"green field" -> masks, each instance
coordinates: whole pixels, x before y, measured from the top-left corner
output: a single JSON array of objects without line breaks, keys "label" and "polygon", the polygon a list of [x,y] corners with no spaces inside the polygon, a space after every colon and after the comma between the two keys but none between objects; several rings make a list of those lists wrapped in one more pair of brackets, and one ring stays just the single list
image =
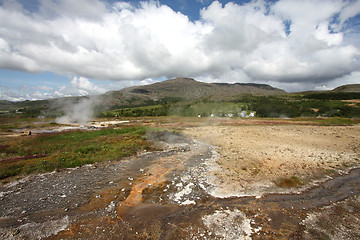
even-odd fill
[{"label": "green field", "polygon": [[102,161],[118,160],[124,157],[130,156],[141,150],[148,150],[152,149],[150,142],[146,141],[144,137],[147,130],[145,127],[130,127],[132,128],[114,129],[105,129],[94,131],[75,131],[71,132],[42,134],[34,136],[30,136],[2,138],[0,144],[0,179],[20,175],[27,175],[34,172],[48,172],[57,169],[70,168]]},{"label": "green field", "polygon": [[193,101],[185,101],[173,103],[160,104],[151,106],[126,108],[117,109],[100,113],[100,116],[109,117],[133,117],[156,116],[185,116],[194,117],[198,116],[205,117],[245,117],[254,112],[256,117],[275,118],[315,117],[338,117],[349,118],[360,117],[360,108],[358,103],[353,104],[337,99],[338,98],[347,99],[351,97],[356,97],[360,98],[360,94],[329,94],[295,95],[271,96],[256,96],[250,95],[242,96],[233,101],[223,102],[215,102],[204,99]]}]

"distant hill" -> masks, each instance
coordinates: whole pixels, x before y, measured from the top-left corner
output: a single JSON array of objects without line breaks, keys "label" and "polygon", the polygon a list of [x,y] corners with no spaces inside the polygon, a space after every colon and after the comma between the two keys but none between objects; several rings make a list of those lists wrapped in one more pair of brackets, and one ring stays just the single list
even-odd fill
[{"label": "distant hill", "polygon": [[190,78],[177,78],[144,86],[136,86],[123,89],[119,91],[112,91],[107,93],[103,96],[104,100],[111,106],[118,105],[146,105],[146,103],[162,101],[169,101],[192,100],[202,98],[208,98],[209,100],[222,101],[227,101],[246,94],[257,95],[278,95],[285,94],[285,91],[265,84],[243,83],[236,83],[232,84],[224,83],[208,83],[200,82]]},{"label": "distant hill", "polygon": [[[287,116],[291,117],[302,116],[344,116],[349,117],[360,116],[360,105],[356,103],[349,103],[341,100],[360,99],[360,84],[354,84],[341,86],[329,91],[313,91],[289,94],[283,90],[265,84],[243,83],[208,83],[200,82],[190,78],[176,78],[148,85],[128,87],[118,91],[111,91],[101,95],[63,98],[34,101],[11,102],[0,99],[0,115],[7,116],[38,117],[38,116],[57,117],[73,109],[72,105],[79,107],[76,111],[85,110],[93,111],[96,115],[113,116],[161,116],[170,115],[193,116],[209,116],[213,113],[223,116],[227,112],[239,111],[239,109],[256,112],[257,116],[264,117],[270,117]],[[318,113],[312,110],[318,108]]]},{"label": "distant hill", "polygon": [[349,84],[347,85],[343,85],[336,88],[331,91],[335,92],[360,92],[360,84]]},{"label": "distant hill", "polygon": [[344,85],[334,88],[336,89],[330,90],[324,90],[318,91],[314,90],[299,92],[295,92],[291,94],[314,94],[331,93],[360,93],[360,84],[347,84],[349,85]]},{"label": "distant hill", "polygon": [[[227,101],[232,100],[246,94],[257,95],[279,95],[287,93],[283,90],[279,89],[264,84],[242,83],[226,84],[228,83],[208,83],[200,82],[190,78],[177,78],[160,82],[149,85],[129,87],[118,91],[111,91],[96,97],[96,107],[95,111],[99,112],[111,109],[154,105],[158,104],[165,103],[203,99],[215,101]],[[73,97],[33,101],[12,102],[3,100],[0,101],[0,113],[16,112],[21,113],[25,113],[29,116],[37,116],[41,115],[52,116],[57,116],[61,114],[67,106],[75,104],[89,97],[83,96],[81,97]]]}]

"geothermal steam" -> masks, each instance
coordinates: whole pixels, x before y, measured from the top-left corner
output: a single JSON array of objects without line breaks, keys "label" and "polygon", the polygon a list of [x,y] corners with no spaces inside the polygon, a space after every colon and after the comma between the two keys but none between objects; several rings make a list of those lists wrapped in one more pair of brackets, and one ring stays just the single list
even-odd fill
[{"label": "geothermal steam", "polygon": [[86,123],[93,119],[94,117],[94,109],[99,102],[98,98],[94,96],[91,96],[93,97],[79,99],[79,101],[75,103],[73,102],[69,102],[65,103],[64,108],[65,115],[57,118],[55,120],[56,123],[65,124],[79,123],[80,124]]}]

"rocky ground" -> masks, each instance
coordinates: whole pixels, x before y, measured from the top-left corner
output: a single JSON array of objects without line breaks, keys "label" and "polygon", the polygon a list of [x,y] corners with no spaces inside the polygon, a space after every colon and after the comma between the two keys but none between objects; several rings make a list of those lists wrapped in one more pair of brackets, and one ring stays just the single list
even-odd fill
[{"label": "rocky ground", "polygon": [[292,124],[258,125],[208,125],[187,128],[184,135],[171,132],[156,132],[147,136],[165,151],[141,153],[137,156],[118,161],[92,165],[45,174],[30,176],[24,179],[0,186],[0,238],[5,239],[359,239],[360,211],[360,169],[355,168],[359,165],[359,126],[336,127],[302,126]]}]

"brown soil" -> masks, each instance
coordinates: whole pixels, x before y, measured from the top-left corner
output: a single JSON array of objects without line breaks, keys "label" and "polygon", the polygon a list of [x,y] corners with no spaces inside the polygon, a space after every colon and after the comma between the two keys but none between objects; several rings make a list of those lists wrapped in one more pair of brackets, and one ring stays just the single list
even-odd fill
[{"label": "brown soil", "polygon": [[354,99],[352,100],[342,100],[343,102],[347,102],[348,104],[346,105],[354,107],[358,107],[358,105],[360,102],[360,100],[358,99]]},{"label": "brown soil", "polygon": [[262,194],[254,189],[271,189],[282,180],[291,179],[300,179],[304,184],[339,170],[360,164],[360,126],[310,126],[288,125],[241,125],[239,126],[210,126],[191,128],[186,129],[185,133],[189,136],[217,146],[220,156],[216,162],[217,166],[211,174],[214,175],[219,186],[217,194],[221,196],[252,195]]}]

